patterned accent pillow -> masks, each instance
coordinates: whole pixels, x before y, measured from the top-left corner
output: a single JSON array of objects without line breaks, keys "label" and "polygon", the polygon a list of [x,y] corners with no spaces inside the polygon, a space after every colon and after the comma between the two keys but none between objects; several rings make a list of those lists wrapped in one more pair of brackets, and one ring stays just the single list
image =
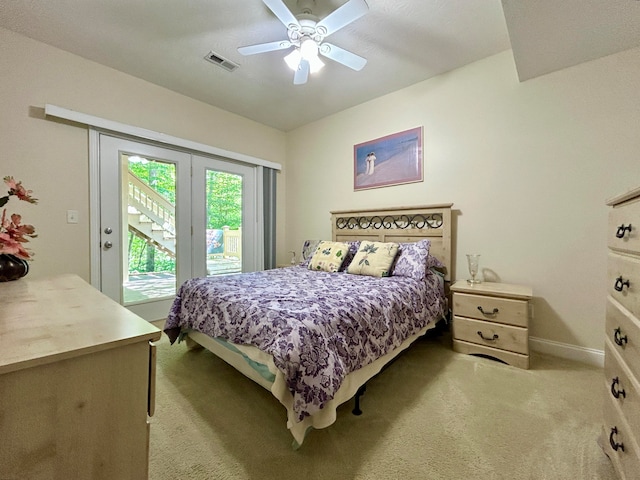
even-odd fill
[{"label": "patterned accent pillow", "polygon": [[396,243],[386,243],[380,242],[362,241],[358,251],[346,271],[351,274],[381,277],[390,276],[390,271],[398,250],[399,245]]},{"label": "patterned accent pillow", "polygon": [[337,272],[344,261],[346,257],[349,247],[346,243],[340,242],[321,241],[318,245],[309,263],[308,269],[318,271]]},{"label": "patterned accent pillow", "polygon": [[425,279],[428,266],[430,245],[430,240],[425,239],[417,242],[405,243],[400,243],[398,255],[392,271],[392,276],[404,276],[413,278],[420,281]]},{"label": "patterned accent pillow", "polygon": [[361,241],[357,240],[358,241],[350,241],[346,242],[349,248],[344,261],[339,270],[340,272],[346,271],[360,247]]},{"label": "patterned accent pillow", "polygon": [[305,240],[304,244],[303,242],[301,257],[302,259],[299,265],[301,266],[308,267],[310,261],[316,249],[320,242],[320,240]]},{"label": "patterned accent pillow", "polygon": [[438,258],[430,254],[427,258],[427,268],[444,268],[445,266]]}]

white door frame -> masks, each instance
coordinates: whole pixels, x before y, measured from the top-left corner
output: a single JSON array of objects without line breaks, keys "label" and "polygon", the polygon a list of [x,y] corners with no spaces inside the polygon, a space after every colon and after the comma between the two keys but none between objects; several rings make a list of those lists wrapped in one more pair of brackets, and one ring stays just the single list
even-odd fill
[{"label": "white door frame", "polygon": [[99,212],[100,203],[99,198],[99,150],[98,137],[99,131],[142,141],[150,141],[186,149],[193,152],[214,155],[256,166],[259,172],[257,189],[259,198],[263,198],[261,191],[262,166],[281,172],[282,168],[280,164],[252,156],[235,152],[151,130],[107,119],[51,104],[45,104],[44,109],[45,117],[65,119],[81,125],[89,126],[89,173],[90,249],[90,282],[94,287],[99,288],[100,278],[100,272],[96,268],[100,261],[99,235],[100,219],[94,212]]},{"label": "white door frame", "polygon": [[[167,145],[139,137],[119,134],[113,131],[106,131],[89,128],[89,165],[90,187],[89,194],[90,222],[90,282],[96,289],[101,289],[101,220],[100,216],[101,206],[100,183],[100,135],[105,135],[142,144],[157,145],[163,148],[169,148],[173,145]],[[262,195],[263,191],[262,182],[263,165],[280,170],[280,165],[262,161],[260,162],[249,162],[249,167],[255,170],[255,189],[254,206],[252,215],[255,226],[253,239],[246,238],[245,245],[253,245],[253,266],[243,264],[243,270],[248,271],[258,269],[263,263],[263,235],[264,231],[262,223],[259,219],[263,217]],[[181,272],[175,271],[179,287],[183,281],[192,276],[190,272]],[[211,150],[219,151],[209,146],[207,149],[187,152],[193,155],[212,154]],[[178,150],[186,150],[185,146],[177,145]],[[193,260],[189,264],[193,270]],[[191,215],[188,222],[192,221]],[[86,122],[90,125],[96,124]],[[188,247],[191,248],[191,241]],[[189,143],[194,142],[182,141]]]},{"label": "white door frame", "polygon": [[[108,199],[109,203],[101,202],[98,216],[100,217],[99,235],[100,255],[100,291],[123,305],[122,283],[128,264],[126,250],[128,239],[126,201],[126,170],[127,166],[122,166],[121,153],[133,154],[167,161],[175,165],[176,179],[176,275],[176,289],[186,280],[192,276],[191,263],[191,167],[192,157],[190,153],[106,134],[99,134],[100,152],[100,199]],[[164,317],[169,310],[174,297],[170,297],[125,305],[129,309],[144,318],[156,320]],[[107,241],[114,245],[108,248],[104,246]]]}]

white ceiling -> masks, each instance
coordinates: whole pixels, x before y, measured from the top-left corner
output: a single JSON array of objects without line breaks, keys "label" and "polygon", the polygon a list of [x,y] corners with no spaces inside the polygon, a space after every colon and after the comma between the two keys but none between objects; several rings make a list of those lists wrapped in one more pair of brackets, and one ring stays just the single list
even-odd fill
[{"label": "white ceiling", "polygon": [[[282,60],[288,51],[278,51],[249,56],[239,55],[237,47],[287,38],[285,27],[260,0],[0,0],[0,26],[272,127],[287,131],[334,113],[511,48],[520,81],[640,45],[640,0],[448,0],[367,0],[369,13],[330,36],[329,41],[369,60],[360,73],[327,59],[324,68],[303,85],[293,85],[293,73]],[[342,5],[346,0],[317,0],[313,11],[320,19]],[[229,72],[203,59],[211,51],[240,65],[235,71]],[[284,1],[295,14],[299,11],[295,0]]]}]

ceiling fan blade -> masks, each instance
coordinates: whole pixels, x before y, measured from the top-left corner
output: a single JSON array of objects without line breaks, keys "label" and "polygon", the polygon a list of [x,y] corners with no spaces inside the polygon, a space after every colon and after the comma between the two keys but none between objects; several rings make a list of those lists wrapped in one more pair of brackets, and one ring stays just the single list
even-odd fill
[{"label": "ceiling fan blade", "polygon": [[365,0],[350,0],[318,22],[315,29],[320,32],[325,37],[344,27],[367,13],[369,8]]},{"label": "ceiling fan blade", "polygon": [[263,2],[275,15],[287,28],[298,32],[301,28],[299,23],[297,19],[285,4],[282,0],[263,0]]},{"label": "ceiling fan blade", "polygon": [[359,71],[366,65],[367,59],[329,43],[321,43],[319,53],[328,58],[344,65],[354,70]]},{"label": "ceiling fan blade", "polygon": [[297,85],[306,83],[308,78],[310,69],[310,65],[308,61],[304,59],[301,59],[297,69],[294,76],[294,84]]},{"label": "ceiling fan blade", "polygon": [[282,41],[277,41],[247,46],[239,47],[238,52],[243,55],[250,55],[267,52],[285,49],[292,46],[291,42],[287,40],[280,40]]}]

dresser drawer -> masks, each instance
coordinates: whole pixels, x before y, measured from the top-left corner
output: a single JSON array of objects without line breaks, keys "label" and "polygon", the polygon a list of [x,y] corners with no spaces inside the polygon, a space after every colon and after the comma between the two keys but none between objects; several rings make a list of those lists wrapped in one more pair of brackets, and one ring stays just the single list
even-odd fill
[{"label": "dresser drawer", "polygon": [[453,310],[456,316],[460,316],[523,327],[528,327],[528,302],[524,300],[511,299],[461,293],[454,293],[453,298]]},{"label": "dresser drawer", "polygon": [[604,427],[602,444],[604,451],[612,460],[618,471],[623,479],[632,480],[636,480],[640,471],[640,450],[628,424],[621,414],[617,406],[607,399],[605,399],[604,408]]},{"label": "dresser drawer", "polygon": [[458,340],[462,340],[468,342],[492,347],[497,349],[506,350],[523,354],[529,354],[528,341],[528,330],[525,328],[506,325],[460,317],[456,315],[453,322],[453,337]]},{"label": "dresser drawer", "polygon": [[633,201],[611,209],[609,215],[607,235],[608,246],[613,249],[627,251],[636,253],[640,253],[640,201]]},{"label": "dresser drawer", "polygon": [[606,310],[606,337],[607,339],[632,372],[640,372],[640,322],[627,311],[617,302],[609,296],[607,301]]},{"label": "dresser drawer", "polygon": [[608,293],[619,302],[636,317],[640,317],[640,260],[634,257],[612,253],[608,255],[608,270],[607,285]]},{"label": "dresser drawer", "polygon": [[614,345],[607,340],[605,342],[605,368],[604,366],[606,389],[607,393],[606,396],[612,403],[617,404],[620,410],[627,422],[630,428],[636,435],[640,435],[640,385],[629,370],[624,364],[622,359],[615,350]]}]

